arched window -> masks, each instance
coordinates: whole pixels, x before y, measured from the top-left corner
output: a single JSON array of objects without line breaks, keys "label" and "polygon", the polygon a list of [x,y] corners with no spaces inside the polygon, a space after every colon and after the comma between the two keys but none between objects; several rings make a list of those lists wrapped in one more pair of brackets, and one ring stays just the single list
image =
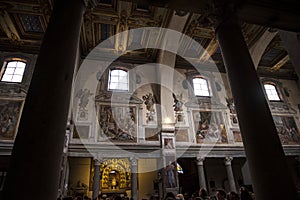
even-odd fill
[{"label": "arched window", "polygon": [[194,92],[195,96],[208,96],[206,97],[210,96],[209,88],[208,83],[208,81],[206,79],[197,77],[195,78],[193,78],[193,84]]},{"label": "arched window", "polygon": [[6,82],[10,82],[21,83],[23,78],[24,70],[25,72],[26,63],[25,61],[17,60],[8,60],[10,61],[5,61],[1,72],[2,76],[1,77],[1,81]]},{"label": "arched window", "polygon": [[267,83],[263,85],[265,86],[264,87],[269,101],[279,101],[281,100],[279,96],[276,88],[275,85]]},{"label": "arched window", "polygon": [[128,91],[129,89],[128,76],[128,72],[126,70],[120,69],[111,69],[109,73],[108,89],[111,90],[117,90]]}]

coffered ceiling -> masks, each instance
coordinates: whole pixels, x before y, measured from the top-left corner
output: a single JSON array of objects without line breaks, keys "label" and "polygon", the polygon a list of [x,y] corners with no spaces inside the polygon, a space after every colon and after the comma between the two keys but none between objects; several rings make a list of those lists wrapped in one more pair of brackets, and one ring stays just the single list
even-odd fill
[{"label": "coffered ceiling", "polygon": [[[174,10],[161,6],[153,6],[146,3],[135,3],[130,1],[108,0],[98,0],[98,5],[93,8],[87,8],[83,18],[80,42],[81,57],[85,58],[94,47],[111,36],[126,30],[143,27],[159,27],[168,28],[171,19],[174,14]],[[0,3],[0,51],[7,51],[31,53],[38,54],[40,46],[50,18],[53,5],[52,0],[2,0]],[[213,60],[222,71],[226,70],[224,69],[221,52],[212,27],[199,23],[200,13],[187,13],[187,20],[185,21],[183,33],[191,37],[202,45],[206,50],[208,55],[196,48],[191,44],[185,44],[184,50],[186,55],[200,63],[207,64]],[[259,63],[258,71],[261,75],[292,79],[297,79],[296,73],[282,44],[280,37],[277,35],[267,47]],[[141,31],[133,35],[129,32],[128,36],[117,41],[112,40],[110,45],[106,47],[108,51],[125,51],[131,45],[136,45],[137,48],[143,44],[148,42],[149,38],[145,32]],[[266,31],[277,31],[265,26],[252,24],[243,22],[242,29],[245,39],[249,49],[256,44]],[[144,63],[157,61],[158,49],[141,49],[133,52],[129,52],[121,58],[124,62],[133,62]],[[186,61],[177,56],[176,67],[181,68],[190,69],[191,67]],[[185,14],[178,12],[178,15]]]}]

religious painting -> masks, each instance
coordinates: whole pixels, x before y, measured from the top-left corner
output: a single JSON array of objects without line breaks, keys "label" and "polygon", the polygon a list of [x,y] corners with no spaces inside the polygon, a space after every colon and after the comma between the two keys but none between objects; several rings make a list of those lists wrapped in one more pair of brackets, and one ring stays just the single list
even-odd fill
[{"label": "religious painting", "polygon": [[280,141],[281,139],[282,144],[300,144],[300,134],[294,119],[292,116],[273,116],[274,121],[277,131],[279,135]]},{"label": "religious painting", "polygon": [[164,138],[164,148],[167,149],[174,149],[174,143],[172,138]]},{"label": "religious painting", "polygon": [[99,136],[98,140],[100,141],[109,140],[113,142],[136,142],[137,138],[137,115],[135,106],[116,106],[104,105],[100,105],[100,109],[98,114],[99,124],[100,129],[99,132]]},{"label": "religious painting", "polygon": [[0,99],[0,140],[14,140],[16,134],[18,129],[18,126],[22,110],[23,105],[23,101],[21,100],[16,100]]},{"label": "religious painting", "polygon": [[77,118],[78,121],[87,121],[88,119],[88,115],[89,115],[87,110],[79,110]]},{"label": "religious painting", "polygon": [[194,128],[196,135],[196,139],[197,143],[228,143],[227,135],[226,131],[225,126],[221,112],[201,111],[193,111],[193,116]]}]

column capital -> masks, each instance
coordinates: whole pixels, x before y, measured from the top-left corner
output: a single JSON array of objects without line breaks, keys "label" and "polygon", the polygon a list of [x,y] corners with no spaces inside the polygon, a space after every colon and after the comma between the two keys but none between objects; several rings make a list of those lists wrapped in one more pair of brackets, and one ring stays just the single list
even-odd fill
[{"label": "column capital", "polygon": [[101,164],[104,160],[103,158],[99,157],[95,157],[93,158],[94,162],[95,167],[96,166],[100,166]]},{"label": "column capital", "polygon": [[138,158],[134,157],[130,157],[131,165],[133,166],[137,166],[138,164]]},{"label": "column capital", "polygon": [[205,159],[205,157],[196,157],[197,161],[197,165],[203,165],[203,163]]},{"label": "column capital", "polygon": [[226,157],[225,156],[224,162],[226,166],[231,165],[231,161],[233,160],[233,157],[228,157],[230,156]]}]

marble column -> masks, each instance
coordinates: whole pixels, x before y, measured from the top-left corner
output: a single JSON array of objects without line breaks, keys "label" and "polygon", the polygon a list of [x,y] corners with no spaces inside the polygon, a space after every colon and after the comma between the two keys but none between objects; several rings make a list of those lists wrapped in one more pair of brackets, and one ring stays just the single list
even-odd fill
[{"label": "marble column", "polygon": [[273,119],[258,76],[257,74],[242,33],[240,25],[237,18],[231,14],[233,12],[229,11],[222,17],[215,29],[216,36],[219,43],[231,88],[237,113],[240,128],[251,175],[255,194],[257,200],[288,199],[295,199],[296,193],[296,189],[288,169],[283,149],[275,127]]},{"label": "marble column", "polygon": [[83,14],[85,9],[85,2],[82,0],[59,0],[54,2],[53,10],[45,33],[35,67],[31,83],[27,95],[20,123],[12,152],[10,167],[4,189],[4,199],[8,199],[12,200],[23,199],[24,195],[33,200],[51,200],[56,199],[59,183],[60,162],[63,152],[64,140],[67,121],[73,75],[75,66],[76,54],[78,47]]},{"label": "marble column", "polygon": [[101,176],[100,171],[101,160],[99,159],[94,159],[94,171],[93,184],[92,199],[96,199],[99,193],[100,189],[100,180]]},{"label": "marble column", "polygon": [[130,159],[131,161],[131,196],[133,199],[134,200],[138,200],[138,184],[137,180],[138,176],[137,178],[138,172],[138,160],[136,158],[132,158]]},{"label": "marble column", "polygon": [[236,187],[235,181],[232,168],[231,161],[234,159],[231,157],[225,157],[225,158],[224,162],[226,167],[227,175],[229,186],[230,191],[237,192]]},{"label": "marble column", "polygon": [[197,157],[197,167],[198,171],[199,185],[200,188],[205,188],[207,191],[206,180],[204,170],[204,162],[205,158],[203,157]]}]

